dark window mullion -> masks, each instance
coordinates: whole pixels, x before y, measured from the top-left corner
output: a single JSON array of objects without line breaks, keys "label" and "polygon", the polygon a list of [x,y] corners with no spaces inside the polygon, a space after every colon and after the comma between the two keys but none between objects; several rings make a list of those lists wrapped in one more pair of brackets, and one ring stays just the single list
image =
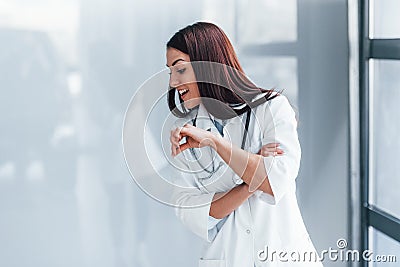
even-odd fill
[{"label": "dark window mullion", "polygon": [[370,42],[370,48],[369,55],[367,55],[371,58],[384,59],[400,59],[400,39],[372,39],[368,42]]},{"label": "dark window mullion", "polygon": [[[359,36],[360,50],[359,58],[360,62],[359,69],[360,73],[359,82],[360,90],[359,94],[360,98],[360,180],[360,209],[361,213],[360,224],[361,228],[360,231],[360,240],[361,250],[367,250],[369,241],[368,229],[369,225],[368,220],[368,209],[369,179],[369,78],[368,80],[369,75],[368,60],[370,52],[369,35],[369,1],[360,0],[359,4],[360,32]],[[362,262],[360,266],[368,266],[368,262]]]},{"label": "dark window mullion", "polygon": [[367,212],[368,221],[369,225],[384,233],[394,239],[398,241],[400,241],[400,219],[393,216],[388,213],[381,210],[375,206],[371,205],[370,206],[366,208]]}]

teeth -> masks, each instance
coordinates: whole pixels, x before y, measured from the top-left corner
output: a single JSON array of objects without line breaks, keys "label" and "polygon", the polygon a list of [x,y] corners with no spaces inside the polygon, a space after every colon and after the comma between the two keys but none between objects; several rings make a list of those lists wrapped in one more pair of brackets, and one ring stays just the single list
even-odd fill
[{"label": "teeth", "polygon": [[183,90],[179,90],[179,94],[182,95],[187,92],[188,92],[188,89],[181,89]]}]

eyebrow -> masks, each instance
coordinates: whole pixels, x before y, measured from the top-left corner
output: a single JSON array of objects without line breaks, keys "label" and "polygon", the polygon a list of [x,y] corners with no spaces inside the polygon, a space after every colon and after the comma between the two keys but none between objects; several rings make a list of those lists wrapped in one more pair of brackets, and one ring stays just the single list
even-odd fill
[{"label": "eyebrow", "polygon": [[[174,66],[177,62],[181,61],[185,61],[184,60],[180,58],[176,60],[172,63],[171,67],[172,66]],[[165,65],[168,67],[169,67],[167,64]]]}]

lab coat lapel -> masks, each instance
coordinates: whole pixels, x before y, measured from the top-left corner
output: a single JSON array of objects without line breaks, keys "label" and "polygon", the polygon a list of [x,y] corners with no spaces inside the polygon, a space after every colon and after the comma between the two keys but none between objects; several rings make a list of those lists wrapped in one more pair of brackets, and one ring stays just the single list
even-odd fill
[{"label": "lab coat lapel", "polygon": [[209,115],[203,104],[200,104],[197,116],[196,123],[196,127],[213,132],[218,131],[211,120]]},{"label": "lab coat lapel", "polygon": [[[191,164],[194,169],[198,171],[198,178],[204,178],[209,176],[211,171],[216,168],[217,165],[215,161],[215,156],[213,153],[213,149],[207,146],[200,148],[194,148],[192,152],[196,155],[194,158],[195,161]],[[197,115],[196,120],[196,127],[213,132],[214,133],[218,131],[211,120],[207,111],[204,106],[200,104]]]}]

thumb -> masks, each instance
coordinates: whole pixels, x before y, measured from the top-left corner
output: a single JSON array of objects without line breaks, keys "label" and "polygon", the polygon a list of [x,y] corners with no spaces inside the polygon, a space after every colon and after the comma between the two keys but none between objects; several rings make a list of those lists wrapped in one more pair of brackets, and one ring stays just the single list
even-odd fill
[{"label": "thumb", "polygon": [[190,148],[190,146],[188,142],[184,142],[186,143],[181,144],[179,149],[180,151],[181,152],[189,148]]}]

